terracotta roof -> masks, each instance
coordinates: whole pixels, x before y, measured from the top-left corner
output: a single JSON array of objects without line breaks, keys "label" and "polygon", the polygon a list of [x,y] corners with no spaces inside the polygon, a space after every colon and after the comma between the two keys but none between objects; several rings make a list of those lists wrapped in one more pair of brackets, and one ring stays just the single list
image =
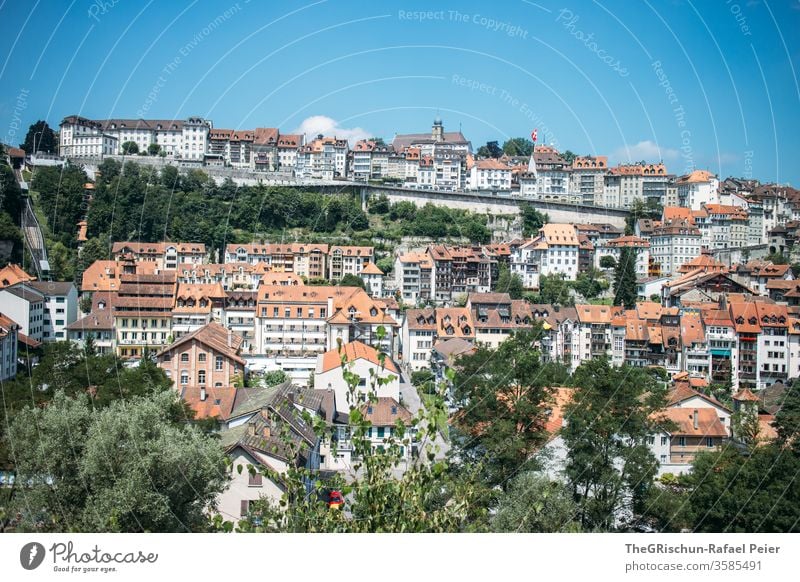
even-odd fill
[{"label": "terracotta roof", "polygon": [[637,164],[619,165],[610,169],[609,172],[613,175],[667,175],[667,171],[665,165],[660,163],[658,164],[644,164],[646,165]]},{"label": "terracotta roof", "polygon": [[746,388],[742,388],[735,394],[732,397],[733,400],[743,402],[759,402],[759,398],[748,389]]},{"label": "terracotta roof", "polygon": [[714,174],[708,171],[704,170],[696,170],[686,175],[681,176],[675,181],[678,183],[697,183],[708,182],[715,178]]},{"label": "terracotta roof", "polygon": [[0,288],[14,285],[20,282],[26,282],[33,281],[37,278],[28,274],[17,264],[10,263],[1,269],[0,270]]},{"label": "terracotta roof", "polygon": [[630,319],[626,319],[625,325],[626,329],[625,338],[626,341],[648,341],[649,337],[648,327],[645,321],[640,319]]},{"label": "terracotta roof", "polygon": [[[318,356],[321,363],[317,370],[318,373],[326,372],[341,367],[343,356],[346,362],[353,362],[359,359],[363,359],[377,366],[382,366],[376,349],[359,341],[353,341],[341,346],[341,349],[332,349]],[[384,360],[383,366],[386,371],[399,374],[398,370],[390,356],[387,355]]]},{"label": "terracotta roof", "polygon": [[[663,410],[658,414],[675,424],[675,427],[668,432],[674,436],[715,437],[724,438],[729,436],[726,428],[720,420],[716,410],[713,408],[705,408],[701,407],[696,409],[686,408],[670,408]],[[695,429],[695,414],[697,421],[697,426]]]},{"label": "terracotta roof", "polygon": [[555,436],[563,426],[564,422],[564,416],[565,408],[572,400],[574,392],[574,388],[568,387],[554,387],[552,395],[553,399],[545,426],[546,431],[551,435]]},{"label": "terracotta roof", "polygon": [[725,264],[718,261],[708,254],[701,254],[690,261],[680,266],[678,270],[681,273],[686,273],[700,269],[706,272],[727,272],[728,268]]},{"label": "terracotta roof", "polygon": [[409,330],[436,330],[436,319],[435,310],[432,308],[426,308],[424,309],[408,309],[406,312],[406,317],[405,322]]},{"label": "terracotta roof", "polygon": [[365,419],[370,422],[372,426],[379,427],[394,426],[398,420],[402,421],[407,424],[413,418],[410,412],[393,398],[389,397],[378,397],[376,402],[370,402],[362,406],[361,409]]},{"label": "terracotta roof", "polygon": [[381,275],[385,274],[372,262],[369,262],[362,268],[361,272],[362,274],[375,275]]},{"label": "terracotta roof", "polygon": [[439,308],[435,310],[436,324],[436,332],[439,337],[458,337],[473,338],[475,334],[475,327],[473,323],[471,312],[465,308],[454,307],[452,308]]},{"label": "terracotta roof", "polygon": [[114,330],[114,317],[111,309],[96,310],[82,318],[66,326],[66,330],[75,331]]},{"label": "terracotta roof", "polygon": [[685,220],[694,226],[695,222],[690,208],[680,207],[664,207],[662,213],[662,221],[668,221]]},{"label": "terracotta roof", "polygon": [[690,346],[695,343],[706,343],[705,334],[699,314],[691,313],[684,313],[680,319],[681,325],[681,341],[684,346]]},{"label": "terracotta roof", "polygon": [[239,351],[243,341],[242,337],[228,329],[218,323],[212,321],[200,328],[187,334],[182,336],[175,341],[158,352],[157,356],[172,352],[179,346],[192,341],[196,341],[210,348],[215,352],[220,354],[244,366],[245,362],[239,355]]},{"label": "terracotta roof", "polygon": [[612,310],[611,306],[603,305],[595,305],[583,304],[581,305],[576,305],[575,307],[578,319],[582,324],[610,324],[612,319]]},{"label": "terracotta roof", "polygon": [[650,242],[637,236],[623,236],[618,238],[607,240],[603,245],[614,248],[627,247],[633,247],[650,248]]},{"label": "terracotta roof", "polygon": [[[181,397],[189,406],[194,411],[196,420],[211,418],[218,418],[221,420],[226,420],[230,417],[237,391],[237,388],[231,386],[227,387],[217,387],[183,386],[181,392]],[[202,399],[203,393],[203,388],[205,391],[205,400]]]}]

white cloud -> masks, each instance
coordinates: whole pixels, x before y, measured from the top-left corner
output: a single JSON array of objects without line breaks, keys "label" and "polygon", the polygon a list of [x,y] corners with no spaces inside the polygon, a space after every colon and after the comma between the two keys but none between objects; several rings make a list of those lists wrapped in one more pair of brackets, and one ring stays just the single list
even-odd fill
[{"label": "white cloud", "polygon": [[665,148],[661,148],[654,142],[650,140],[643,140],[634,145],[627,145],[616,149],[612,154],[613,159],[620,163],[638,162],[644,160],[648,162],[671,161],[677,160],[681,154],[677,149]]},{"label": "white cloud", "polygon": [[307,139],[313,139],[320,134],[327,136],[347,139],[352,146],[358,140],[372,137],[371,133],[361,127],[347,128],[341,127],[336,120],[326,116],[321,115],[317,115],[306,118],[292,133],[304,133]]}]

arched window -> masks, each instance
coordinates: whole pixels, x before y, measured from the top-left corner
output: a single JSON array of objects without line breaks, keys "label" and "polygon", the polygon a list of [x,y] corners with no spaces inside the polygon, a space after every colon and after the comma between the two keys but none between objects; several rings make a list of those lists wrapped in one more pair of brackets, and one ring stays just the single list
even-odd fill
[{"label": "arched window", "polygon": [[203,386],[206,382],[206,371],[201,369],[198,373],[198,384]]},{"label": "arched window", "polygon": [[181,385],[188,385],[189,374],[188,371],[182,371],[181,374]]}]

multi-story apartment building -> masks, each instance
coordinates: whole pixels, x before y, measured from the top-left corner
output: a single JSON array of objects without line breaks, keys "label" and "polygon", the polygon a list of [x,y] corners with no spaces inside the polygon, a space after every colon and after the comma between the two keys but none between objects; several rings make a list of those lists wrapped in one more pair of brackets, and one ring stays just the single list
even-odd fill
[{"label": "multi-story apartment building", "polygon": [[383,294],[383,287],[384,273],[375,264],[370,262],[365,265],[360,274],[361,279],[363,280],[368,294],[372,297],[381,297]]},{"label": "multi-story apartment building", "polygon": [[525,287],[535,289],[539,287],[539,280],[541,275],[561,275],[567,280],[575,280],[578,273],[578,265],[579,243],[576,226],[569,224],[548,223],[541,228],[538,236],[518,247],[512,254],[510,262],[511,272],[520,276]]},{"label": "multi-story apartment building", "polygon": [[737,248],[747,246],[749,225],[747,209],[737,206],[714,204],[705,204],[700,210],[692,211],[692,217],[702,236],[702,247],[708,249]]},{"label": "multi-story apartment building", "polygon": [[663,163],[657,164],[637,164],[621,165],[611,168],[605,176],[603,199],[603,206],[622,208],[630,208],[635,200],[647,201],[654,200],[663,206],[667,193],[667,187],[671,179]]},{"label": "multi-story apartment building", "polygon": [[156,357],[159,365],[172,380],[174,386],[180,393],[192,387],[199,387],[201,392],[213,388],[232,387],[238,379],[244,380],[245,363],[240,354],[243,339],[216,322],[211,322],[185,335],[157,352]]},{"label": "multi-story apartment building", "polygon": [[494,349],[516,332],[523,329],[530,329],[533,325],[534,319],[530,303],[524,300],[512,300],[507,293],[474,293],[469,295],[466,307],[471,313],[475,332],[475,341]]},{"label": "multi-story apartment building", "polygon": [[402,325],[400,347],[403,365],[413,372],[424,369],[428,369],[430,365],[432,348],[436,340],[436,317],[434,308],[424,309],[407,309]]},{"label": "multi-story apartment building", "polygon": [[255,343],[257,353],[272,356],[313,356],[336,346],[340,342],[359,340],[374,346],[378,341],[378,328],[383,327],[386,337],[379,343],[388,354],[392,352],[397,322],[385,313],[384,307],[369,297],[363,289],[356,287],[326,286],[275,286],[261,285],[258,290]]},{"label": "multi-story apartment building", "polygon": [[330,247],[329,258],[329,273],[328,277],[330,281],[338,281],[347,274],[359,276],[368,263],[374,263],[374,247],[352,246],[342,246],[334,245]]},{"label": "multi-story apartment building", "polygon": [[263,243],[252,243],[248,244],[227,244],[225,254],[225,263],[243,263],[256,264],[262,262],[268,266],[272,272],[287,272],[311,279],[328,277],[328,260],[329,248],[328,244],[300,243],[283,244]]},{"label": "multi-story apartment building", "polygon": [[473,162],[469,170],[469,187],[473,190],[490,190],[494,191],[503,190],[510,190],[512,181],[512,168],[495,159],[482,159]]},{"label": "multi-story apartment building", "polygon": [[447,246],[448,245],[430,245],[426,252],[433,262],[432,274],[431,293],[434,300],[438,302],[444,302],[452,300],[455,296],[474,292],[481,293],[489,292],[491,288],[491,279],[492,265],[495,260],[480,248]]},{"label": "multi-story apartment building", "polygon": [[414,305],[428,300],[432,298],[433,281],[432,276],[433,262],[429,254],[418,252],[410,252],[396,256],[394,268],[394,272],[396,288],[400,291],[403,303]]},{"label": "multi-story apartment building", "polygon": [[[711,382],[723,384],[729,382],[734,386],[738,386],[738,361],[737,338],[732,319],[728,309],[707,309],[702,311],[702,318],[709,351],[709,378]],[[713,305],[709,307],[717,307]]]},{"label": "multi-story apartment building", "polygon": [[607,156],[578,156],[573,159],[570,174],[570,191],[575,193],[575,199],[579,198],[580,202],[587,205],[602,205],[605,181],[605,176],[608,171],[608,165]]},{"label": "multi-story apartment building", "polygon": [[295,170],[297,163],[297,155],[298,149],[304,145],[304,135],[300,134],[280,134],[278,137],[277,147],[278,163],[278,170]]},{"label": "multi-story apartment building", "polygon": [[650,240],[650,250],[653,260],[658,266],[662,274],[673,276],[677,274],[681,266],[700,255],[701,250],[702,236],[700,231],[690,220],[680,219],[666,219],[659,226],[653,229]]},{"label": "multi-story apartment building", "polygon": [[0,381],[4,381],[12,379],[17,375],[17,350],[19,325],[7,316],[0,313]]},{"label": "multi-story apartment building", "polygon": [[118,355],[124,358],[139,359],[147,349],[156,351],[169,343],[176,285],[175,271],[166,271],[159,274],[146,275],[142,274],[124,274],[120,276],[120,286],[113,304],[114,314],[114,326],[116,333],[116,344]]},{"label": "multi-story apartment building", "polygon": [[172,313],[171,331],[173,338],[179,338],[200,328],[213,321],[223,321],[223,313],[227,296],[225,291],[219,283],[205,284],[193,284],[179,283],[175,292],[175,301]]},{"label": "multi-story apartment building", "polygon": [[685,207],[694,210],[699,210],[706,204],[720,204],[719,189],[719,181],[714,175],[707,171],[701,170],[696,170],[688,174],[681,176],[676,179],[679,206]]},{"label": "multi-story apartment building", "polygon": [[224,312],[221,320],[225,327],[231,330],[242,339],[241,350],[243,354],[252,353],[255,349],[255,319],[257,300],[257,291],[231,290],[226,292],[224,302]]},{"label": "multi-story apartment building", "polygon": [[351,152],[351,158],[350,175],[354,180],[359,181],[378,180],[389,177],[396,177],[391,175],[389,164],[389,159],[394,153],[393,147],[374,140],[359,140],[354,146]]},{"label": "multi-story apartment building", "polygon": [[72,282],[33,281],[28,284],[41,293],[45,299],[44,325],[42,335],[43,341],[63,341],[67,339],[67,326],[76,321],[78,313],[78,296],[77,289]]},{"label": "multi-story apartment building", "polygon": [[19,333],[37,342],[41,342],[44,338],[45,320],[47,312],[46,307],[47,300],[46,296],[30,285],[32,282],[22,282],[0,289],[0,308],[4,314],[19,325]]},{"label": "multi-story apartment building", "polygon": [[60,123],[59,142],[59,156],[73,158],[82,157],[90,157],[101,158],[106,155],[114,155],[118,153],[120,146],[117,137],[105,132],[101,123],[78,116],[68,116]]},{"label": "multi-story apartment building", "polygon": [[116,338],[112,308],[95,309],[90,313],[67,326],[67,338],[71,341],[84,346],[90,337],[96,353],[101,354],[114,353],[116,348]]},{"label": "multi-story apartment building", "polygon": [[154,262],[158,270],[172,270],[177,269],[178,265],[203,263],[207,257],[205,243],[172,243],[168,242],[150,243],[126,241],[112,243],[112,257],[115,261],[130,260],[137,262]]},{"label": "multi-story apartment building", "polygon": [[347,173],[347,162],[349,147],[347,140],[334,137],[325,137],[321,134],[307,144],[298,148],[295,169],[296,175],[302,178],[331,180],[337,177],[345,177]]},{"label": "multi-story apartment building", "polygon": [[553,146],[540,145],[535,147],[528,166],[528,171],[519,174],[520,197],[551,202],[579,203],[583,202],[580,194],[573,192],[570,185],[571,166]]}]

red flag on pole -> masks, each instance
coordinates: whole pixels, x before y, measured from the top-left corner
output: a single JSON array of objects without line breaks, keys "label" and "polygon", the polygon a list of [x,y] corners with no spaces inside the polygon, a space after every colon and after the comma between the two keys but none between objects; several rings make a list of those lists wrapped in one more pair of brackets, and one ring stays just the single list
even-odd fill
[{"label": "red flag on pole", "polygon": [[535,142],[537,141],[537,133],[538,129],[534,129],[532,133],[531,134],[532,141]]}]

